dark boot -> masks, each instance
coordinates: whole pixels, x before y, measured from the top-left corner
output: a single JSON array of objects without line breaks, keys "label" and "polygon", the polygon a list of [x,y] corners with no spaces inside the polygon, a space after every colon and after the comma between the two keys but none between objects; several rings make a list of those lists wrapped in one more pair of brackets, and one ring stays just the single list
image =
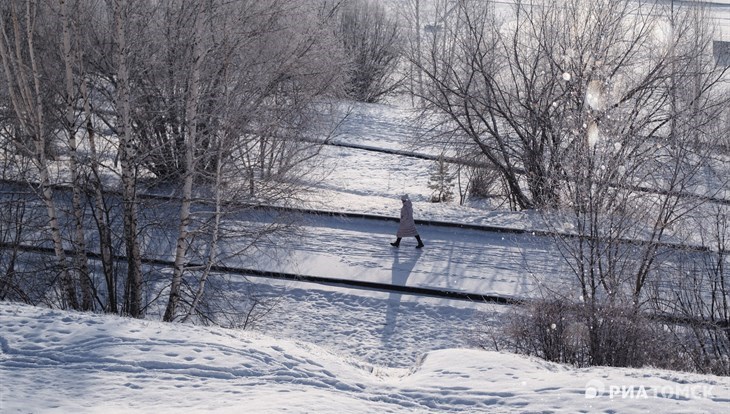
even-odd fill
[{"label": "dark boot", "polygon": [[402,238],[398,237],[395,242],[391,242],[390,244],[395,247],[399,247],[399,246],[401,239]]},{"label": "dark boot", "polygon": [[416,248],[421,248],[425,246],[420,237],[421,236],[415,236],[415,237],[418,242],[418,246],[417,244]]}]

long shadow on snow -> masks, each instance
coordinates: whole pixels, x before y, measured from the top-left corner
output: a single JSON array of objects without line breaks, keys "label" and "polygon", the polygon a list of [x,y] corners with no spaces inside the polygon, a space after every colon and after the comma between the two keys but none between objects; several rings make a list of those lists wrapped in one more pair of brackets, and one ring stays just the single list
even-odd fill
[{"label": "long shadow on snow", "polygon": [[[406,255],[402,258],[399,248],[395,248],[392,269],[391,267],[392,277],[391,284],[398,286],[406,286],[407,281],[420,257],[421,251],[417,250]],[[387,346],[392,339],[395,331],[402,295],[401,293],[391,292],[388,297],[384,329],[383,327],[382,342]]]}]

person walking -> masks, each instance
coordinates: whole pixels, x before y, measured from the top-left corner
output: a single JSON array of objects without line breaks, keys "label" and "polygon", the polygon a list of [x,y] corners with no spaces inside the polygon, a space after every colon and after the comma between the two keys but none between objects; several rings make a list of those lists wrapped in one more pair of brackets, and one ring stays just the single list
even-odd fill
[{"label": "person walking", "polygon": [[412,203],[407,194],[404,194],[401,198],[403,204],[401,210],[399,227],[396,234],[397,238],[395,242],[391,242],[391,245],[395,247],[399,247],[402,237],[415,237],[418,243],[419,244],[415,247],[419,249],[425,246],[424,245],[417,231],[413,217]]}]

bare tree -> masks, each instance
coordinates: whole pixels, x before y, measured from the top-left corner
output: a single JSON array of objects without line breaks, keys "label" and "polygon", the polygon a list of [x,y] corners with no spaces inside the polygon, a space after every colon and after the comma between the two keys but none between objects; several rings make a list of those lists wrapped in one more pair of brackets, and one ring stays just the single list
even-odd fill
[{"label": "bare tree", "polygon": [[[656,86],[667,74],[665,61],[648,62],[644,55],[654,27],[654,17],[641,6],[626,2],[599,2],[584,6],[574,0],[537,6],[527,2],[517,2],[513,9],[514,21],[499,21],[490,2],[460,2],[458,11],[451,15],[460,22],[447,26],[439,36],[446,36],[448,41],[433,36],[428,61],[420,66],[430,85],[423,94],[428,109],[443,116],[444,126],[462,132],[454,136],[466,136],[502,175],[518,208],[556,206],[562,181],[574,177],[566,177],[561,164],[565,150],[580,134],[609,119],[597,117],[603,103],[586,98],[586,92],[610,86],[610,92],[623,95],[614,97],[613,106],[623,108],[647,98],[651,104]],[[648,106],[648,111],[627,112],[622,120],[626,128],[637,134],[652,134],[657,111]],[[627,21],[631,18],[635,24],[629,28]]]},{"label": "bare tree", "polygon": [[[640,365],[650,360],[645,341],[657,331],[645,318],[658,286],[672,286],[667,274],[668,265],[687,249],[676,230],[717,192],[698,193],[698,184],[708,180],[712,150],[704,144],[716,140],[714,122],[728,102],[723,87],[726,71],[712,65],[710,26],[701,8],[670,9],[657,2],[601,1],[587,3],[569,0],[548,4],[516,3],[512,20],[497,24],[485,6],[463,7],[464,29],[454,41],[461,53],[453,55],[436,50],[430,66],[424,69],[432,85],[425,97],[453,128],[464,132],[501,173],[520,207],[540,207],[545,222],[558,236],[554,239],[571,280],[544,284],[545,303],[563,303],[554,316],[569,313],[576,326],[569,327],[574,336],[548,339],[576,340],[587,364]],[[721,180],[713,179],[710,188],[722,188]]]},{"label": "bare tree", "polygon": [[182,196],[178,237],[175,253],[175,260],[168,304],[162,320],[171,322],[175,317],[180,295],[180,288],[184,270],[189,233],[190,217],[190,208],[192,200],[192,190],[196,167],[195,156],[198,138],[197,134],[199,97],[201,72],[204,58],[203,41],[202,37],[205,14],[202,9],[201,3],[196,2],[191,6],[192,12],[189,18],[193,23],[192,46],[193,51],[192,55],[190,83],[187,88],[188,94],[185,104],[185,109],[184,160],[184,170]]},{"label": "bare tree", "polygon": [[143,316],[142,289],[142,276],[141,255],[138,236],[138,207],[136,199],[137,165],[131,118],[131,95],[128,62],[129,46],[127,42],[128,19],[130,6],[127,0],[114,0],[113,6],[114,40],[114,52],[116,75],[115,103],[118,114],[118,124],[116,130],[119,137],[119,149],[122,178],[123,200],[124,234],[127,262],[127,273],[124,312],[133,317],[139,318]]},{"label": "bare tree", "polygon": [[89,73],[85,70],[83,49],[77,46],[76,57],[79,68],[79,86],[80,98],[83,102],[83,129],[89,144],[89,155],[88,159],[90,172],[89,184],[93,195],[93,215],[99,237],[98,242],[104,278],[106,286],[106,303],[104,307],[105,311],[111,313],[118,313],[117,280],[114,265],[111,218],[111,209],[107,204],[101,172],[101,158],[97,146],[96,129],[91,104],[91,96],[89,85]]},{"label": "bare tree", "polygon": [[82,201],[83,185],[79,169],[77,135],[78,130],[76,105],[77,95],[74,69],[76,61],[76,54],[72,49],[72,25],[68,3],[68,0],[60,0],[60,17],[62,28],[62,59],[64,63],[64,80],[65,86],[64,95],[65,107],[64,128],[67,137],[69,150],[69,168],[71,173],[73,224],[75,229],[73,237],[73,241],[75,252],[74,256],[75,268],[78,273],[78,278],[81,290],[81,310],[93,310],[94,292],[88,262],[86,236],[85,238],[84,211]]},{"label": "bare tree", "polygon": [[[715,193],[703,194],[696,192],[697,184],[705,179],[705,172],[712,162],[710,147],[696,143],[713,141],[713,124],[719,108],[727,104],[727,98],[721,94],[724,72],[709,62],[711,38],[702,9],[667,10],[650,3],[650,9],[640,9],[625,16],[634,25],[618,39],[635,32],[637,14],[643,11],[659,15],[663,18],[647,20],[646,38],[636,44],[647,56],[634,71],[635,86],[629,86],[630,95],[612,92],[606,100],[606,89],[616,90],[616,76],[623,71],[618,68],[589,81],[581,93],[590,109],[583,138],[568,146],[565,186],[571,228],[577,236],[558,240],[564,258],[579,282],[584,305],[585,324],[590,327],[588,342],[591,363],[618,363],[606,345],[615,346],[606,340],[617,331],[605,314],[619,308],[623,313],[622,325],[639,328],[648,325],[641,315],[649,308],[657,291],[649,287],[674,285],[666,270],[669,263],[684,255],[682,246],[671,246],[690,242],[678,237],[678,231]],[[624,361],[632,365],[646,362],[635,351],[645,346],[639,330],[632,330],[633,341],[624,341],[625,355],[634,355],[636,359]],[[600,54],[602,62],[610,62],[610,54]],[[655,190],[651,192],[638,191],[643,186]],[[632,72],[622,72],[625,80]]]},{"label": "bare tree", "polygon": [[408,25],[409,29],[405,38],[408,42],[408,46],[412,56],[409,60],[409,68],[410,90],[413,91],[411,96],[419,96],[423,94],[423,76],[420,69],[422,60],[422,47],[421,43],[422,35],[422,11],[421,0],[406,0],[397,8],[401,13],[402,18]]},{"label": "bare tree", "polygon": [[[203,309],[206,285],[213,266],[222,259],[218,250],[220,240],[242,232],[222,224],[226,217],[237,212],[242,202],[283,204],[294,198],[303,182],[301,178],[322,145],[313,143],[308,135],[318,132],[322,112],[328,105],[325,100],[341,90],[343,73],[339,60],[329,47],[336,44],[334,36],[335,13],[326,2],[313,2],[295,5],[284,2],[256,2],[255,7],[243,7],[239,4],[209,3],[197,17],[199,26],[190,45],[202,48],[190,54],[191,62],[180,66],[193,70],[186,87],[185,110],[180,116],[180,136],[188,149],[186,165],[191,166],[183,176],[182,203],[176,250],[176,263],[165,320],[173,320],[181,316],[186,320]],[[192,210],[192,183],[199,183],[199,205],[211,206],[214,212]],[[256,240],[277,226],[243,231]],[[237,34],[228,28],[246,22],[249,31]],[[195,19],[171,18],[169,22],[187,22]],[[186,275],[197,278],[195,283],[187,284]],[[168,149],[173,152],[177,151],[172,140]],[[140,143],[147,146],[142,133]],[[187,286],[197,287],[186,291],[181,291]]]},{"label": "bare tree", "polygon": [[338,36],[342,38],[345,53],[351,61],[347,86],[348,95],[356,100],[364,102],[377,102],[385,95],[394,91],[400,85],[400,79],[396,78],[396,70],[399,64],[401,38],[398,23],[395,17],[389,16],[387,11],[382,4],[371,0],[350,0],[342,10]]},{"label": "bare tree", "polygon": [[0,54],[8,86],[8,94],[19,128],[21,136],[28,139],[17,142],[23,152],[31,155],[36,168],[40,185],[40,195],[45,205],[48,217],[48,229],[52,238],[60,275],[61,297],[62,304],[76,310],[80,308],[78,301],[74,279],[64,248],[57,208],[54,200],[47,157],[48,153],[49,129],[46,119],[47,109],[43,99],[44,94],[35,36],[40,12],[39,5],[34,0],[11,1],[0,19],[0,31],[2,35],[0,42]]}]

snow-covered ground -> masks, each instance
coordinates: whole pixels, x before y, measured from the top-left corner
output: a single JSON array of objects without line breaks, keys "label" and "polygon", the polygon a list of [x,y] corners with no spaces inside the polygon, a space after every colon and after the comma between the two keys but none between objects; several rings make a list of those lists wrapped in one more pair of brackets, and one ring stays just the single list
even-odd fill
[{"label": "snow-covered ground", "polygon": [[[0,302],[0,412],[426,412],[430,411],[517,412],[723,412],[730,404],[730,378],[645,369],[639,370],[604,368],[578,369],[514,355],[480,350],[508,310],[506,306],[306,283],[241,278],[240,285],[254,286],[258,294],[276,301],[277,306],[250,331],[160,323],[152,320],[138,321],[109,316],[69,313]],[[406,239],[399,250],[391,248],[395,222],[324,216],[304,216],[300,238],[288,234],[274,244],[287,243],[278,256],[231,259],[228,265],[302,274],[510,296],[529,296],[535,288],[537,274],[559,282],[561,273],[547,238],[433,226],[420,226],[427,247],[420,252]],[[539,220],[527,214],[488,211],[452,204],[430,204],[427,183],[432,162],[332,146],[323,152],[331,173],[311,195],[305,207],[398,217],[401,193],[410,193],[417,218],[528,229],[539,227]],[[392,106],[359,105],[337,140],[387,148],[417,150],[410,138],[419,134],[406,125],[410,114]]]},{"label": "snow-covered ground", "polygon": [[[540,224],[536,214],[510,212],[505,209],[491,210],[470,206],[460,206],[456,203],[429,203],[432,193],[427,187],[436,161],[404,157],[392,154],[372,153],[363,150],[340,147],[326,147],[322,154],[326,159],[327,178],[315,184],[317,190],[309,195],[305,207],[324,210],[372,214],[398,217],[400,206],[400,194],[408,194],[413,202],[417,219],[438,220],[450,222],[533,229]],[[332,141],[369,147],[405,151],[438,157],[439,152],[430,147],[431,134],[426,129],[412,126],[416,119],[416,114],[399,106],[355,103],[349,108],[351,112],[339,128]],[[453,193],[458,200],[459,191],[458,182],[454,180]],[[452,166],[449,171],[452,175],[457,170]]]},{"label": "snow-covered ground", "polygon": [[389,412],[684,412],[724,412],[730,402],[730,379],[667,371],[606,368],[577,369],[511,354],[467,349],[449,349],[427,352],[408,370],[371,365],[345,355],[338,355],[312,343],[272,338],[259,333],[127,319],[112,316],[71,313],[0,302],[2,326],[0,365],[0,410],[4,413],[98,413],[129,412],[150,413],[211,412],[250,413],[275,412],[358,413]]},{"label": "snow-covered ground", "polygon": [[602,368],[576,369],[510,354],[469,349],[451,349],[427,352],[409,369],[397,369],[371,365],[348,356],[334,354],[316,344],[272,338],[259,333],[127,319],[112,316],[71,313],[0,302],[2,326],[0,365],[1,388],[0,411],[7,413],[73,412],[78,413],[138,412],[142,413],[219,412],[304,412],[361,413],[384,412],[599,412],[723,412],[730,401],[730,379],[656,370]]}]

